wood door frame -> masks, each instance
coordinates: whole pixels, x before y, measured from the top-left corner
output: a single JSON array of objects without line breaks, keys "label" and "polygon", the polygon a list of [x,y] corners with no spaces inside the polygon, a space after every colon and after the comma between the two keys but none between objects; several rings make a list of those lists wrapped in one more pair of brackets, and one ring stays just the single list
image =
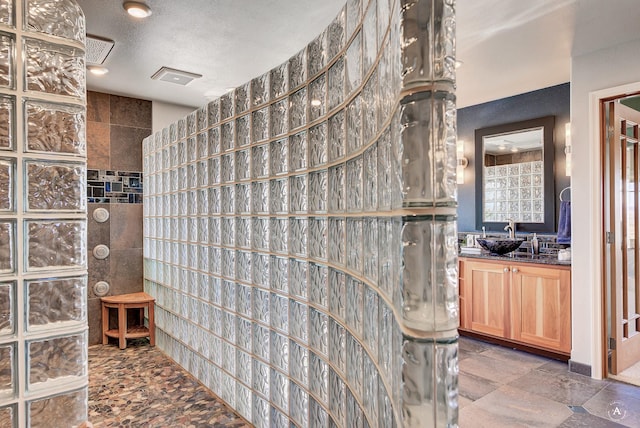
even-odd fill
[{"label": "wood door frame", "polygon": [[598,138],[598,144],[594,146],[598,148],[599,179],[600,183],[598,198],[600,207],[599,216],[600,229],[599,234],[600,246],[599,250],[600,262],[599,270],[600,286],[594,290],[594,307],[597,311],[593,313],[594,336],[600,336],[594,342],[594,348],[592,353],[600,357],[593,360],[593,369],[592,376],[603,379],[609,377],[609,365],[608,358],[609,342],[607,313],[609,304],[607,287],[608,275],[606,268],[608,261],[606,236],[605,232],[608,228],[605,215],[605,209],[608,209],[609,201],[605,199],[604,179],[606,158],[605,153],[607,149],[606,117],[604,107],[605,103],[618,99],[640,95],[640,83],[634,83],[590,93],[590,102],[589,106],[590,114],[589,120],[590,138]]}]

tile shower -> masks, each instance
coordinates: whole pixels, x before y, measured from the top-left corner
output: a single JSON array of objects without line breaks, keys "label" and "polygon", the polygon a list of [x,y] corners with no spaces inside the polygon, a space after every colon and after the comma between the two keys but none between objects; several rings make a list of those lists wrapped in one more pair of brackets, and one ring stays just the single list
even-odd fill
[{"label": "tile shower", "polygon": [[457,331],[458,319],[456,209],[455,13],[453,0],[350,0],[328,28],[288,61],[239,87],[143,141],[144,186],[144,290],[156,297],[157,344],[255,426],[421,427],[457,425]]},{"label": "tile shower", "polygon": [[85,26],[83,13],[73,0],[0,0],[0,421],[0,425],[9,427],[78,425],[86,420],[87,413],[86,224],[85,64],[84,59]]},{"label": "tile shower", "polygon": [[[87,91],[87,203],[88,219],[87,226],[88,276],[87,305],[90,346],[102,343],[101,310],[100,295],[106,292],[109,296],[143,291],[142,190],[145,182],[142,173],[142,140],[152,133],[152,102],[144,100],[91,91]],[[106,245],[109,249],[109,256],[105,259],[97,259],[92,252],[97,245]],[[108,211],[108,218],[102,222],[96,221],[94,214],[100,209]],[[115,321],[115,310],[112,315]]]}]

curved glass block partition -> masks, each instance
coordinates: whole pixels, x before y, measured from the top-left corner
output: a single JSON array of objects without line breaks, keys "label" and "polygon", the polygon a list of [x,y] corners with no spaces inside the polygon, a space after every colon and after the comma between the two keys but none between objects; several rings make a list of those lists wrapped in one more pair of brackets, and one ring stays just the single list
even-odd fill
[{"label": "curved glass block partition", "polygon": [[453,0],[350,0],[326,30],[289,60],[144,140],[144,226],[145,290],[156,297],[157,344],[255,426],[419,427],[457,425],[457,342],[458,306],[457,283],[455,98],[454,94],[455,20]]},{"label": "curved glass block partition", "polygon": [[74,0],[0,0],[0,425],[10,427],[39,426],[77,426],[86,421],[87,413],[86,221],[85,64],[85,15]]}]

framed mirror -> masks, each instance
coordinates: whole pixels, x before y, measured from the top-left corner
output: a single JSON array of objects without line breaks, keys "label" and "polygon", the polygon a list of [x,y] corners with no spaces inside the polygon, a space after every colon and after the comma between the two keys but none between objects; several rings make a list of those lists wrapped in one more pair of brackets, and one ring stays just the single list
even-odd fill
[{"label": "framed mirror", "polygon": [[554,163],[553,133],[554,129],[554,115],[535,119],[478,129],[475,131],[476,205],[476,226],[479,231],[483,226],[490,231],[502,231],[510,219],[517,223],[516,232],[555,232]]}]

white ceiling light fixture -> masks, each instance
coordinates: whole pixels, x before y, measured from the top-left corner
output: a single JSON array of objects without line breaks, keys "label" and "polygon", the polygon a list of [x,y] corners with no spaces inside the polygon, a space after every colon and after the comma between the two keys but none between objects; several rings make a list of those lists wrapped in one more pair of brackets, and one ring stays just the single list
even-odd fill
[{"label": "white ceiling light fixture", "polygon": [[87,65],[87,70],[94,75],[98,76],[102,76],[108,73],[109,71],[107,67],[96,65]]},{"label": "white ceiling light fixture", "polygon": [[174,69],[167,67],[161,67],[158,71],[150,77],[155,80],[159,80],[167,82],[181,85],[185,86],[193,80],[203,76],[200,74],[185,71]]},{"label": "white ceiling light fixture", "polygon": [[137,18],[145,18],[149,17],[152,13],[151,9],[144,3],[133,1],[126,1],[122,4],[124,8],[130,16]]}]

